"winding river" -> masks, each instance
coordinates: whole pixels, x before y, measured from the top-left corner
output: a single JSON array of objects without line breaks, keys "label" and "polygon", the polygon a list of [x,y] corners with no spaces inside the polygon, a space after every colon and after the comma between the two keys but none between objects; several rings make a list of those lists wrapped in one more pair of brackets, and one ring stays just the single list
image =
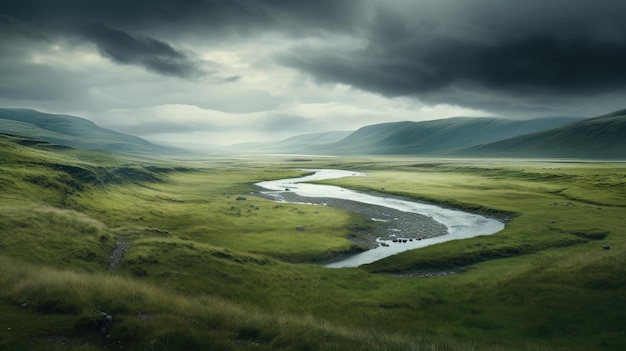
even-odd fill
[{"label": "winding river", "polygon": [[304,197],[317,198],[329,198],[349,200],[371,205],[381,206],[405,212],[411,212],[427,216],[447,227],[447,234],[418,240],[397,243],[390,240],[376,239],[382,245],[336,262],[331,263],[325,266],[331,268],[356,267],[382,259],[404,251],[420,248],[448,241],[493,234],[504,229],[504,224],[497,220],[457,210],[447,209],[433,205],[392,198],[382,197],[350,190],[335,186],[306,183],[312,181],[341,178],[351,176],[366,176],[362,173],[349,171],[325,169],[316,169],[314,174],[298,178],[285,179],[262,182],[255,184],[265,189],[264,194],[269,195],[273,194],[280,200],[279,194],[288,191]]}]

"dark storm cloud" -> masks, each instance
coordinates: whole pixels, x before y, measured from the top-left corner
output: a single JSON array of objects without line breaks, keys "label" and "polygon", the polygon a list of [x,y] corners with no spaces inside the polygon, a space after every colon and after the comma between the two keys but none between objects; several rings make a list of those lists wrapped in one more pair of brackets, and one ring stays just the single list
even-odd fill
[{"label": "dark storm cloud", "polygon": [[[155,73],[183,78],[193,78],[201,76],[205,73],[201,67],[201,62],[192,58],[188,54],[176,49],[166,42],[144,35],[133,34],[98,23],[83,23],[85,18],[81,17],[73,18],[67,21],[60,21],[61,16],[56,18],[44,17],[38,21],[30,19],[33,14],[25,12],[21,18],[16,18],[0,14],[0,28],[2,32],[1,36],[5,42],[1,49],[4,55],[12,51],[15,44],[25,45],[27,40],[33,41],[29,46],[34,47],[41,41],[52,42],[65,38],[69,38],[76,43],[76,39],[89,42],[95,45],[102,56],[120,64],[137,65]],[[37,11],[42,10],[37,7]]]},{"label": "dark storm cloud", "polygon": [[474,107],[487,108],[497,105],[506,106],[511,103],[511,97],[532,102],[546,94],[555,97],[589,94],[599,94],[626,89],[626,20],[626,3],[616,0],[582,1],[575,2],[560,0],[545,2],[534,1],[477,0],[436,2],[428,1],[400,3],[397,7],[386,7],[382,1],[374,12],[373,20],[363,27],[363,46],[357,49],[329,50],[301,46],[279,57],[282,63],[311,74],[319,83],[342,83],[387,96],[417,96],[426,101],[467,104],[466,96],[458,90],[472,91],[472,99],[479,92],[488,95],[499,95],[508,98],[498,102],[474,101]]},{"label": "dark storm cloud", "polygon": [[[200,63],[189,53],[180,49],[200,42],[205,44],[245,40],[252,42],[261,34],[277,34],[277,42],[286,38],[316,38],[274,57],[279,63],[307,73],[320,83],[341,83],[389,97],[404,96],[416,97],[426,102],[455,104],[492,111],[549,109],[557,103],[565,105],[581,96],[599,96],[626,90],[626,2],[619,0],[471,0],[158,0],[56,0],[5,0],[0,3],[0,14],[20,33],[42,33],[83,39],[93,43],[101,54],[117,63],[135,65],[163,75],[191,78],[201,74]],[[241,82],[232,73],[221,82]]]},{"label": "dark storm cloud", "polygon": [[191,78],[204,74],[196,61],[191,59],[181,52],[176,50],[167,43],[145,36],[137,36],[99,24],[92,24],[83,27],[79,33],[86,39],[95,44],[102,55],[118,63],[140,65],[151,71],[161,74],[187,78]]},{"label": "dark storm cloud", "polygon": [[49,24],[96,22],[125,29],[150,28],[155,29],[159,27],[176,31],[203,28],[218,30],[227,27],[237,32],[249,32],[250,30],[283,28],[288,27],[290,32],[311,27],[324,28],[331,30],[353,26],[357,23],[359,10],[367,1],[357,0],[322,0],[312,1],[278,0],[138,0],[131,1],[125,0],[58,0],[54,1],[40,0],[4,0],[0,6],[0,13],[25,20],[45,22]]},{"label": "dark storm cloud", "polygon": [[297,32],[338,30],[356,25],[349,15],[357,13],[357,1],[352,0],[336,1],[332,0],[312,1],[266,0],[245,1],[239,0],[137,0],[133,1],[121,0],[66,0],[48,1],[26,0],[8,0],[0,3],[0,14],[6,22],[20,23],[20,31],[44,32],[61,37],[79,37],[95,44],[102,56],[106,57],[117,63],[141,66],[155,73],[184,78],[192,78],[202,74],[199,63],[162,37],[178,40],[182,37],[194,37],[198,40],[207,41],[229,40],[229,36],[241,37],[267,31],[285,33],[293,36]]},{"label": "dark storm cloud", "polygon": [[3,41],[7,41],[13,38],[27,38],[33,40],[39,40],[44,41],[49,39],[44,33],[37,29],[20,20],[10,17],[4,15],[0,13],[0,37]]},{"label": "dark storm cloud", "polygon": [[[449,70],[452,79],[461,81],[465,80],[492,88],[524,92],[536,89],[541,93],[545,92],[565,94],[574,94],[607,91],[626,86],[626,66],[624,62],[626,55],[626,43],[600,43],[585,38],[561,39],[547,36],[526,38],[492,45],[465,48],[461,45],[445,48],[440,52],[434,52],[427,60],[432,66],[439,65],[441,70]],[[466,49],[466,53],[457,54],[459,48]]]},{"label": "dark storm cloud", "polygon": [[492,44],[463,42],[444,40],[428,45],[418,44],[406,46],[394,53],[373,47],[342,54],[299,50],[282,58],[284,63],[310,73],[320,82],[341,82],[388,96],[394,96],[429,93],[456,84],[508,91],[512,93],[527,94],[531,92],[561,94],[565,95],[608,91],[626,87],[626,43],[599,43],[583,39],[561,40],[549,37],[534,37],[515,41]]}]

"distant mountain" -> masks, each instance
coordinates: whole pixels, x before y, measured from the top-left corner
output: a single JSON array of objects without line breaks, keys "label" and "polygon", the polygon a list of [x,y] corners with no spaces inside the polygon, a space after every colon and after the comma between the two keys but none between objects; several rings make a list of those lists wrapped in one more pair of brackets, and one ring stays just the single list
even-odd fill
[{"label": "distant mountain", "polygon": [[476,145],[488,143],[542,130],[563,126],[581,120],[574,118],[546,118],[527,120],[516,120],[482,117],[477,118],[463,117],[454,117],[445,119],[420,122],[401,122],[387,123],[367,126],[360,129],[339,141],[317,147],[312,147],[311,150],[320,153],[345,154],[401,154],[424,155],[447,155]]},{"label": "distant mountain", "polygon": [[275,142],[264,142],[244,143],[232,145],[230,149],[264,152],[297,153],[303,152],[317,146],[332,143],[340,140],[353,133],[349,131],[332,131],[330,132],[314,133],[299,135]]},{"label": "distant mountain", "polygon": [[588,119],[583,121],[562,127],[520,136],[500,141],[473,147],[463,152],[464,155],[499,157],[565,158],[616,159],[626,159],[626,109],[595,118]]},{"label": "distant mountain", "polygon": [[56,144],[75,148],[139,154],[167,154],[181,151],[182,150],[155,144],[141,138],[100,127],[88,120],[78,117],[65,115],[49,114],[27,109],[0,109],[0,133],[17,135],[44,140]]}]

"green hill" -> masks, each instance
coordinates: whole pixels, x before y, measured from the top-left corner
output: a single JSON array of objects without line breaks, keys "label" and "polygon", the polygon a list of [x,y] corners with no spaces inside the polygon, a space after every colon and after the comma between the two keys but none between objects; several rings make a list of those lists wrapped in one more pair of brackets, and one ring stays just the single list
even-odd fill
[{"label": "green hill", "polygon": [[419,122],[399,122],[380,124],[363,127],[340,141],[311,149],[317,152],[327,152],[337,154],[404,154],[427,155],[444,155],[479,144],[484,144],[542,130],[563,126],[580,120],[573,118],[547,118],[527,120],[512,120],[500,118],[479,118],[456,117],[447,119]]},{"label": "green hill", "polygon": [[49,114],[27,109],[0,109],[0,133],[24,136],[47,141],[56,144],[74,148],[107,151],[137,154],[162,154],[175,153],[177,149],[154,144],[144,139],[97,126],[92,122],[79,117],[65,115]]},{"label": "green hill", "polygon": [[462,154],[477,156],[518,157],[581,158],[604,159],[626,159],[626,110],[621,110],[610,114],[586,120],[566,126],[549,130],[534,133],[471,148]]}]

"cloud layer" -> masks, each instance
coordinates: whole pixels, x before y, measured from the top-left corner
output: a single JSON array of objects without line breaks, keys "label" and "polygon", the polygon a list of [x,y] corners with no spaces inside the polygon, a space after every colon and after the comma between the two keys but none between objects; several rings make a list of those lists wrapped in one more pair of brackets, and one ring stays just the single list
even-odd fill
[{"label": "cloud layer", "polygon": [[202,70],[198,67],[197,63],[181,52],[175,49],[167,43],[147,36],[134,36],[123,31],[111,28],[101,24],[91,24],[83,27],[78,33],[87,40],[95,44],[102,56],[109,58],[117,63],[138,65],[156,73],[186,78],[192,78],[202,75]]},{"label": "cloud layer", "polygon": [[[284,128],[294,133],[322,129],[353,129],[363,124],[403,119],[440,118],[455,113],[515,116],[560,115],[595,115],[623,107],[623,97],[626,92],[626,3],[620,0],[545,1],[481,0],[390,0],[331,0],[309,1],[287,0],[176,0],[148,1],[94,0],[22,1],[7,0],[0,3],[0,105],[41,108],[54,112],[75,112],[92,117],[106,125],[108,116],[156,109],[170,113],[168,121],[147,121],[127,130],[146,135],[162,132],[188,132],[184,116],[191,113],[187,105],[205,111],[220,111],[222,119],[263,118],[259,132]],[[224,123],[199,123],[196,128],[218,130]],[[336,106],[321,114],[310,106]],[[201,114],[194,114],[196,121],[219,118]]]}]

